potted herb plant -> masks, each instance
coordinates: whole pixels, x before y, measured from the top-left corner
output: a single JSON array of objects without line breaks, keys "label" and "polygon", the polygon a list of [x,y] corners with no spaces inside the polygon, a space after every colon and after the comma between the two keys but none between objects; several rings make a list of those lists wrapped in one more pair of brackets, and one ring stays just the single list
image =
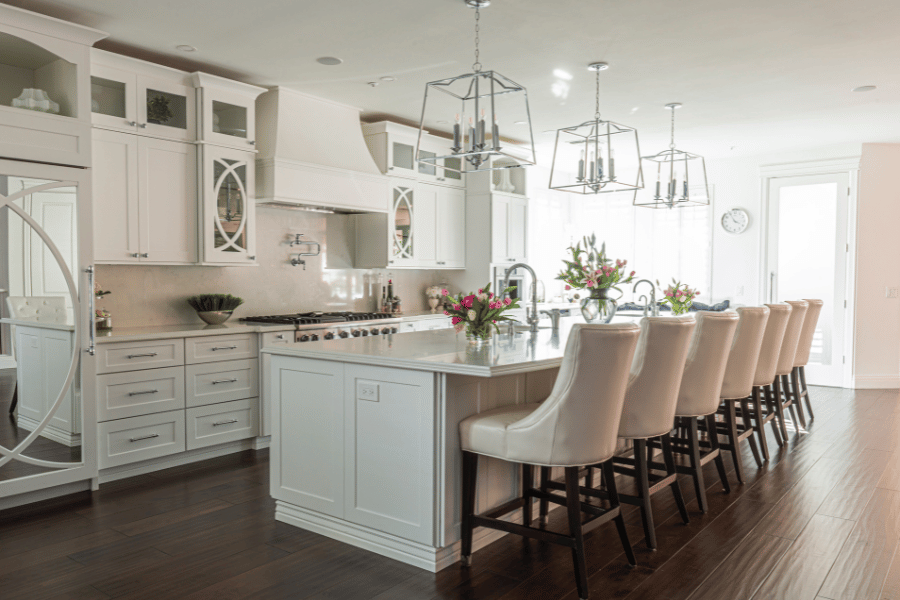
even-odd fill
[{"label": "potted herb plant", "polygon": [[159,124],[164,124],[174,117],[174,113],[170,106],[170,99],[160,94],[150,97],[147,101],[147,119],[150,123]]},{"label": "potted herb plant", "polygon": [[233,310],[245,302],[241,298],[233,296],[229,294],[202,294],[187,298],[188,304],[197,311],[198,317],[205,322],[212,325],[222,324],[232,316]]}]

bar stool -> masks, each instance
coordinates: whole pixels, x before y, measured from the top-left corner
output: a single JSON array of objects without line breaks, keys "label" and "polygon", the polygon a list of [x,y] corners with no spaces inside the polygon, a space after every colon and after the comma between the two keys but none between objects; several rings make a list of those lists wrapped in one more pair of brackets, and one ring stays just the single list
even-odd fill
[{"label": "bar stool", "polygon": [[[709,436],[708,450],[702,451],[698,433],[698,419],[706,419],[708,431],[715,431],[715,414],[719,406],[726,367],[740,317],[738,313],[698,311],[696,315],[697,323],[685,365],[675,412],[677,430],[686,432],[684,437],[673,437],[673,451],[689,456],[689,466],[677,465],[676,472],[692,476],[700,511],[706,513],[708,508],[702,466],[714,459],[725,492],[730,492],[730,487],[716,434]],[[651,468],[657,468],[658,464],[651,464]]]},{"label": "bar stool", "polygon": [[813,341],[818,320],[824,303],[819,299],[805,299],[809,306],[803,324],[791,375],[792,391],[797,410],[802,414],[803,408],[800,400],[805,399],[810,421],[814,419],[814,415],[810,400],[806,381],[805,368],[809,361]]},{"label": "bar stool", "polygon": [[808,303],[803,300],[789,300],[785,302],[790,305],[792,309],[785,332],[777,364],[773,385],[776,402],[782,403],[781,415],[785,409],[789,409],[795,424],[799,422],[799,426],[806,427],[805,418],[802,411],[802,407],[796,407],[793,396],[790,391],[790,377],[795,360],[800,337],[808,307]]},{"label": "bar stool", "polygon": [[756,372],[754,379],[754,387],[757,391],[753,398],[760,396],[764,399],[768,414],[766,418],[772,425],[778,445],[782,447],[788,439],[784,410],[784,406],[777,398],[775,391],[776,385],[780,393],[780,385],[775,375],[777,368],[785,333],[792,309],[791,305],[783,303],[765,305],[770,309],[770,315],[767,324]]},{"label": "bar stool", "polygon": [[[462,486],[462,562],[471,565],[473,529],[477,527],[487,527],[571,548],[579,598],[588,598],[583,534],[608,521],[614,520],[629,563],[636,564],[622,516],[610,460],[616,448],[617,436],[629,374],[640,331],[636,325],[630,323],[611,325],[575,325],[570,333],[561,367],[550,396],[543,403],[505,406],[469,417],[460,423],[460,436],[463,459]],[[475,515],[477,470],[479,454],[523,465],[522,497],[481,515]],[[569,532],[565,535],[531,526],[533,497],[567,507]],[[580,502],[580,495],[592,491],[579,487],[579,468],[600,463],[606,475],[608,508]],[[565,467],[565,496],[533,488],[533,465]],[[514,523],[498,517],[523,508],[523,524]],[[593,518],[582,524],[581,512],[589,513]]]},{"label": "bar stool", "polygon": [[[727,450],[731,452],[738,482],[743,483],[743,469],[739,451],[740,442],[750,437],[751,448],[756,449],[752,437],[755,430],[752,423],[748,424],[750,409],[741,412],[742,428],[738,426],[736,404],[744,402],[753,393],[755,408],[760,406],[758,391],[754,385],[765,334],[770,316],[769,307],[738,307],[739,321],[726,366],[720,396],[723,404],[717,412],[723,416],[723,423],[717,423],[714,417],[700,424],[707,433],[711,444],[718,441],[718,435],[726,436],[726,443],[719,443],[720,450]],[[757,423],[760,427],[763,423],[761,417]]]},{"label": "bar stool", "polygon": [[[633,456],[617,456],[613,458],[614,472],[635,477],[638,491],[636,496],[619,494],[621,501],[640,507],[647,546],[654,550],[657,546],[652,513],[651,496],[666,487],[670,488],[684,523],[690,522],[678,482],[670,435],[673,426],[678,396],[692,335],[697,323],[692,315],[676,317],[646,317],[641,320],[641,336],[632,366],[618,436],[633,442]],[[663,477],[652,472],[649,467],[648,442],[652,438],[660,438],[665,468]],[[604,476],[604,482],[608,487],[610,478]]]}]

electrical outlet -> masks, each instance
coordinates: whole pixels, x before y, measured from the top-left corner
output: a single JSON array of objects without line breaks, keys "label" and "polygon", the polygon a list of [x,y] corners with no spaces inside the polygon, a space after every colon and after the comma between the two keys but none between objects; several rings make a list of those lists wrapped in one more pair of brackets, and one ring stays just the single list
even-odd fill
[{"label": "electrical outlet", "polygon": [[743,296],[744,294],[744,286],[741,285],[736,287],[736,296]]},{"label": "electrical outlet", "polygon": [[360,381],[357,384],[357,399],[364,401],[379,402],[379,386],[377,383]]},{"label": "electrical outlet", "polygon": [[896,298],[900,297],[900,288],[894,287],[886,287],[886,298]]}]

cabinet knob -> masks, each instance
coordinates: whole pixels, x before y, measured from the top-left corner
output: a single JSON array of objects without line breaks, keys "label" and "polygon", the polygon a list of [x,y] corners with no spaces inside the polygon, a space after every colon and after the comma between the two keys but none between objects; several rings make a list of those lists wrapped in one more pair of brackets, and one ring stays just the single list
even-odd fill
[{"label": "cabinet knob", "polygon": [[250,145],[255,145],[255,140],[249,140],[248,143]]},{"label": "cabinet knob", "polygon": [[251,260],[256,260],[256,256],[255,255],[253,256],[248,256],[248,259]]},{"label": "cabinet knob", "polygon": [[149,253],[142,253],[140,256],[143,258],[149,258]]},{"label": "cabinet knob", "polygon": [[137,125],[139,126],[138,127],[143,129],[147,127],[147,124],[145,123],[141,123]]},{"label": "cabinet knob", "polygon": [[126,121],[126,124],[133,127],[137,126],[139,124],[135,121]]},{"label": "cabinet knob", "polygon": [[131,253],[130,256],[134,258],[139,258],[140,256],[140,254],[138,253]]}]

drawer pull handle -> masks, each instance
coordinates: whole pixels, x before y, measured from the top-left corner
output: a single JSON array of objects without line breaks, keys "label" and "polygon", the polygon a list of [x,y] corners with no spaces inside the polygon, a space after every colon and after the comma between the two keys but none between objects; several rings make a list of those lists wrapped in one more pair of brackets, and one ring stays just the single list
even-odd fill
[{"label": "drawer pull handle", "polygon": [[218,380],[212,381],[211,384],[213,385],[225,383],[234,383],[238,381],[238,379],[236,378],[231,378],[233,379]]},{"label": "drawer pull handle", "polygon": [[231,419],[227,420],[213,423],[213,427],[218,426],[236,423],[238,422],[238,419]]},{"label": "drawer pull handle", "polygon": [[144,357],[154,357],[158,355],[158,353],[154,352],[155,353],[135,354],[131,355],[127,355],[126,358],[129,359]]},{"label": "drawer pull handle", "polygon": [[233,346],[217,347],[212,347],[211,349],[212,351],[223,350],[234,350],[238,348],[238,346],[234,345]]},{"label": "drawer pull handle", "polygon": [[161,436],[157,433],[148,434],[148,435],[132,438],[130,438],[130,442],[136,442],[144,440],[156,438],[160,437]]},{"label": "drawer pull handle", "polygon": [[129,392],[128,396],[135,396],[140,395],[153,394],[158,393],[159,389],[152,389],[152,390]]}]

